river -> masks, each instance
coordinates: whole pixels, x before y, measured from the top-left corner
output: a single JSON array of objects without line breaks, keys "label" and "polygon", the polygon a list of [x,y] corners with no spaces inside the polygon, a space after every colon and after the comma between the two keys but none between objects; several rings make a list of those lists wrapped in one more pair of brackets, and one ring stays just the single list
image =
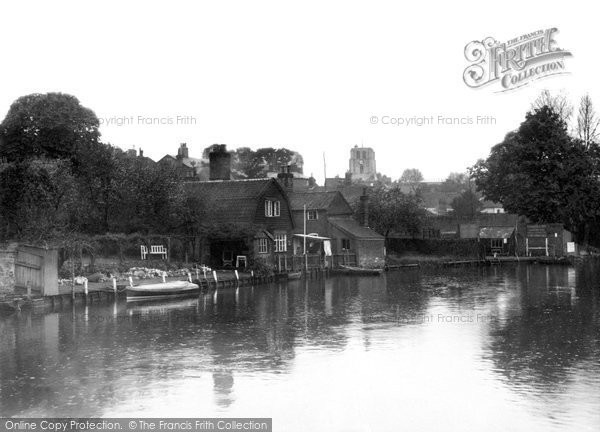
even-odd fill
[{"label": "river", "polygon": [[227,289],[193,298],[151,303],[108,303],[70,306],[48,314],[24,312],[0,319],[0,413],[4,416],[33,417],[51,416],[74,417],[272,417],[275,431],[520,431],[600,431],[600,264],[589,262],[577,267],[533,265],[389,272],[380,277],[344,277]]}]

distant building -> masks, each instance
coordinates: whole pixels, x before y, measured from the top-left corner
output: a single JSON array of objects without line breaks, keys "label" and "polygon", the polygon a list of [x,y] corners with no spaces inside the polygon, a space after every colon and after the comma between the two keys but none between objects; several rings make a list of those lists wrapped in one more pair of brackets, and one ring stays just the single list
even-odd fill
[{"label": "distant building", "polygon": [[376,168],[375,153],[373,149],[368,147],[360,147],[356,146],[350,150],[349,172],[354,180],[363,181],[370,181],[376,179]]},{"label": "distant building", "polygon": [[505,213],[505,211],[502,205],[502,204],[489,201],[482,200],[482,206],[481,213],[492,213],[494,214]]},{"label": "distant building", "polygon": [[166,165],[173,167],[180,176],[187,179],[205,180],[209,180],[209,171],[208,167],[209,161],[198,158],[189,157],[189,151],[186,143],[181,143],[176,156],[166,155],[158,161],[159,164]]}]

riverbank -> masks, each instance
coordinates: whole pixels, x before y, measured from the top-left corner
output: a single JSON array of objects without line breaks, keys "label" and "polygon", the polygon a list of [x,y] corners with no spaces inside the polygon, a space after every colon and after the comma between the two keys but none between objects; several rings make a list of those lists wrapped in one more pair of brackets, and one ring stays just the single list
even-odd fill
[{"label": "riverbank", "polygon": [[[43,297],[34,293],[29,298],[23,289],[16,289],[10,293],[3,293],[0,297],[0,315],[9,314],[31,308],[41,310],[71,304],[85,304],[103,301],[125,300],[128,281],[107,279],[99,282],[87,282],[87,290],[84,284],[77,284],[73,286],[71,283],[59,285],[59,291],[58,295]],[[202,291],[227,287],[250,286],[282,279],[287,279],[287,274],[281,274],[265,276],[256,275],[252,272],[237,272],[230,270],[219,270],[214,273],[207,271],[206,276],[201,272],[191,275],[193,282],[199,285]],[[159,277],[141,279],[133,276],[133,285],[140,285],[153,284],[163,280]],[[181,276],[170,276],[163,279],[167,282],[187,279]]]},{"label": "riverbank", "polygon": [[464,266],[480,266],[495,265],[509,263],[532,263],[562,265],[572,265],[578,260],[595,257],[592,254],[585,257],[577,257],[573,256],[565,257],[548,257],[544,256],[528,257],[503,256],[479,258],[464,256],[436,255],[427,255],[415,253],[410,253],[398,254],[392,253],[388,254],[386,266],[388,270],[417,267],[441,267]]}]

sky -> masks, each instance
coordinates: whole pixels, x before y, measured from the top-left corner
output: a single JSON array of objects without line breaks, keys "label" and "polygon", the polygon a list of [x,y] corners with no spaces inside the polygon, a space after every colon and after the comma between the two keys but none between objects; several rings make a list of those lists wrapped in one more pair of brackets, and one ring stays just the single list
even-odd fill
[{"label": "sky", "polygon": [[[374,148],[378,171],[396,180],[405,168],[418,168],[429,182],[444,179],[452,172],[463,172],[519,125],[532,102],[543,89],[565,93],[575,105],[586,92],[600,105],[595,31],[597,16],[590,3],[543,1],[463,2],[321,1],[160,1],[24,1],[3,3],[0,48],[3,60],[0,78],[0,120],[18,97],[33,93],[60,92],[74,95],[101,119],[102,141],[127,149],[143,149],[145,155],[157,160],[166,154],[176,154],[179,143],[187,142],[191,156],[200,157],[204,148],[218,142],[233,148],[283,147],[298,151],[304,156],[304,172],[322,182],[325,156],[327,177],[342,176],[347,169],[350,150],[355,145]],[[463,80],[463,72],[470,64],[465,57],[465,46],[472,41],[492,37],[502,42],[548,27],[557,29],[555,45],[573,54],[564,59],[566,73],[541,79],[510,92],[500,92],[499,84],[470,89]],[[415,118],[412,124],[390,124],[399,119]],[[417,127],[415,120],[427,117],[434,120]],[[477,116],[487,120],[477,124]]]}]

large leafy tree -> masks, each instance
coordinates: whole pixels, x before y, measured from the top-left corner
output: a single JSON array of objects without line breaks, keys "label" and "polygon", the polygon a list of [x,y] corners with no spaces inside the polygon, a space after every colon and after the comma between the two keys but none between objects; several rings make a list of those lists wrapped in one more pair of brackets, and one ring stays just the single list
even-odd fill
[{"label": "large leafy tree", "polygon": [[398,180],[398,182],[409,187],[412,193],[417,193],[421,182],[423,181],[423,176],[420,170],[415,168],[409,168],[404,170],[401,176]]},{"label": "large leafy tree", "polygon": [[459,217],[463,217],[474,218],[477,213],[481,210],[483,206],[478,197],[476,193],[470,189],[466,189],[463,193],[456,197],[452,200],[451,205],[455,215]]},{"label": "large leafy tree", "polygon": [[46,94],[33,94],[21,97],[12,104],[0,127],[1,140],[0,155],[8,161],[19,161],[39,157],[57,159],[73,157],[82,146],[88,146],[98,142],[99,136],[99,120],[91,110],[82,106],[76,97],[60,93],[48,93]]},{"label": "large leafy tree", "polygon": [[551,107],[545,105],[526,114],[526,118],[517,131],[507,134],[503,142],[493,147],[490,156],[485,160],[481,160],[470,170],[478,189],[487,199],[501,203],[508,211],[524,215],[537,223],[561,222],[569,229],[581,235],[586,231],[585,227],[598,215],[599,180],[598,152],[595,146],[588,149],[581,142],[570,137],[563,116]]},{"label": "large leafy tree", "polygon": [[394,232],[407,232],[413,234],[417,233],[422,226],[425,216],[425,211],[421,205],[421,201],[418,195],[406,194],[402,192],[399,185],[395,185],[391,187],[379,186],[373,188],[369,196],[369,221],[370,227],[384,236],[387,242],[390,234]]}]

